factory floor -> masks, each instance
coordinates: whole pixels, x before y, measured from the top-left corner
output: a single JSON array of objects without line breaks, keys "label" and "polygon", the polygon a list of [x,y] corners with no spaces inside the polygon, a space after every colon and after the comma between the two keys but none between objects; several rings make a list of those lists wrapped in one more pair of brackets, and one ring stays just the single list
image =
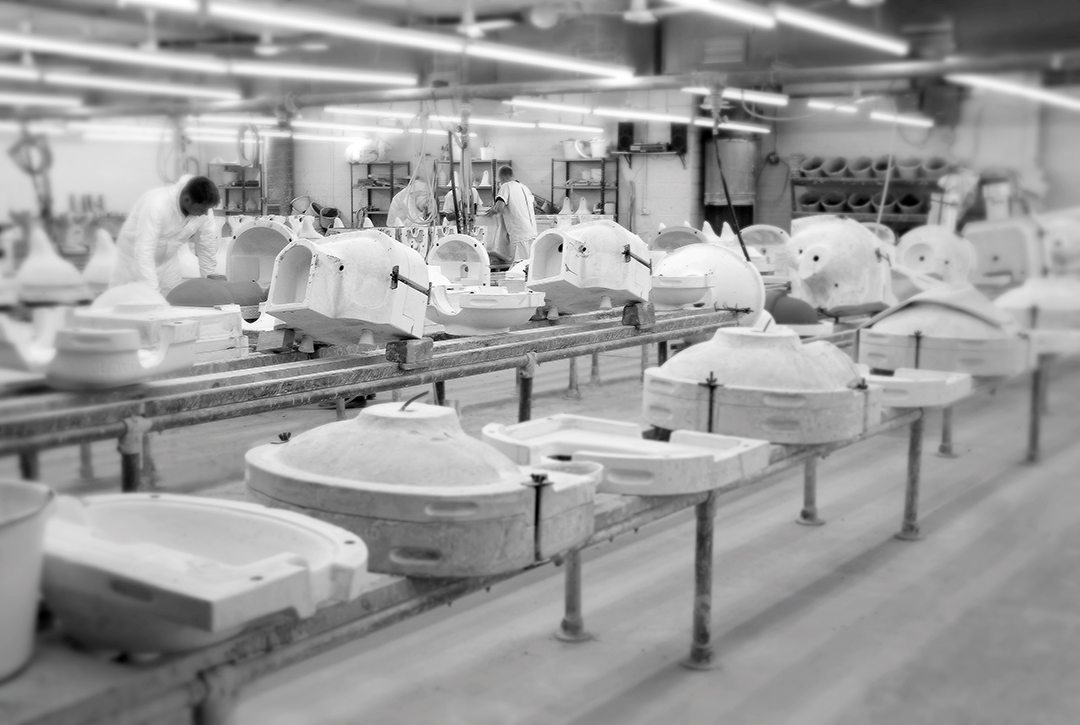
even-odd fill
[{"label": "factory floor", "polygon": [[[820,464],[818,504],[825,526],[807,529],[793,523],[801,504],[801,471],[722,497],[716,523],[712,627],[719,668],[701,673],[678,666],[689,650],[694,534],[692,512],[685,512],[584,553],[584,608],[590,642],[569,645],[552,638],[562,614],[562,569],[546,566],[262,680],[246,690],[236,721],[241,725],[592,723],[839,723],[856,725],[1080,723],[1080,404],[1080,363],[1055,367],[1043,433],[1043,461],[1024,465],[1029,379],[1025,376],[960,403],[955,418],[956,459],[936,456],[941,414],[928,414],[920,507],[923,540],[897,541],[903,496],[908,431],[883,435],[834,454]],[[280,430],[299,430],[333,419],[333,411],[301,410],[165,433],[154,443],[162,489],[239,497],[242,450]],[[640,421],[639,356],[603,360],[604,385],[588,385],[588,359],[580,363],[582,401],[564,400],[565,364],[549,366],[533,417],[564,411]],[[474,435],[485,422],[515,420],[516,402],[493,402],[463,409],[464,427]],[[69,448],[43,460],[44,476],[70,477],[78,456]],[[96,482],[70,483],[73,491],[116,486],[102,455]],[[217,460],[217,475],[206,476],[204,451]],[[473,382],[477,396],[493,387]]]}]

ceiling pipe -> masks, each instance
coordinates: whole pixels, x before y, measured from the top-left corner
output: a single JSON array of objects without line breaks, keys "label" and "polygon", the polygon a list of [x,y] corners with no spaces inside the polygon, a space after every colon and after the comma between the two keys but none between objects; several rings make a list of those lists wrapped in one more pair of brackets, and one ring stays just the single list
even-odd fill
[{"label": "ceiling pipe", "polygon": [[451,99],[466,100],[479,98],[497,100],[520,96],[535,96],[555,94],[676,89],[686,86],[731,86],[745,88],[764,85],[775,87],[790,84],[884,80],[920,77],[939,77],[954,73],[993,73],[1080,68],[1080,50],[999,55],[991,58],[969,57],[799,69],[776,69],[733,71],[728,73],[706,72],[614,79],[576,79],[475,85],[451,85],[434,88],[415,88],[306,94],[281,98],[269,97],[256,99],[192,104],[158,103],[93,108],[51,109],[20,114],[8,112],[0,117],[33,120],[49,118],[73,118],[220,113],[287,113],[296,108],[352,104],[368,104]]}]

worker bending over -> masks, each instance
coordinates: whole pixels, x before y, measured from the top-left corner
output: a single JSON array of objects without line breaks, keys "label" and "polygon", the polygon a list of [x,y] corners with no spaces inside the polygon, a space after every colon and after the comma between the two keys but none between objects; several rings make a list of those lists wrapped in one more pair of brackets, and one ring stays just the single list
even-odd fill
[{"label": "worker bending over", "polygon": [[130,282],[145,282],[165,295],[183,280],[177,254],[181,245],[193,242],[201,276],[207,277],[215,272],[218,241],[213,216],[208,212],[221,201],[217,187],[207,177],[184,175],[173,185],[148,191],[137,200],[119,232],[116,243],[118,255],[109,286],[116,286]]},{"label": "worker bending over", "polygon": [[494,205],[486,214],[498,218],[498,224],[495,231],[494,242],[488,250],[513,263],[530,257],[530,245],[537,235],[533,195],[527,187],[515,180],[512,168],[504,165],[498,169],[497,176],[499,188]]}]

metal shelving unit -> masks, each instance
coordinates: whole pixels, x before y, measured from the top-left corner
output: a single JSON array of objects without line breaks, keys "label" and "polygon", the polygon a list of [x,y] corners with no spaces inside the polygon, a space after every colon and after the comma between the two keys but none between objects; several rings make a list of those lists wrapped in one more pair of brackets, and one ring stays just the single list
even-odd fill
[{"label": "metal shelving unit", "polygon": [[[233,163],[210,162],[207,166],[207,174],[219,189],[221,200],[219,208],[227,215],[258,215],[265,214],[264,180],[261,166],[249,166]],[[235,180],[227,182],[227,177],[236,174]]]},{"label": "metal shelving unit", "polygon": [[[848,195],[855,191],[879,192],[884,188],[885,178],[807,177],[791,174],[790,181],[792,218],[801,218],[820,215],[834,215],[852,219],[861,222],[876,222],[878,217],[877,213],[861,213],[846,211],[837,212],[821,211],[799,211],[796,187],[812,187],[823,190],[838,190]],[[928,220],[929,190],[936,188],[937,180],[924,178],[910,179],[899,178],[895,173],[889,180],[890,193],[924,190],[926,212],[913,214],[897,213],[882,214],[881,223],[904,228],[926,224]]]},{"label": "metal shelving unit", "polygon": [[[365,163],[350,163],[350,225],[358,228],[357,213],[362,211],[371,218],[374,226],[385,226],[390,203],[394,195],[407,185],[411,172],[411,162],[380,161]],[[373,170],[386,169],[389,177],[377,177],[379,181],[374,181]],[[357,191],[364,191],[364,204],[358,208],[356,202]],[[365,175],[358,178],[356,169],[360,166],[365,167]]]},{"label": "metal shelving unit", "polygon": [[[551,200],[556,209],[560,208],[563,197],[571,197],[571,206],[575,210],[580,202],[576,203],[570,192],[577,192],[578,196],[584,198],[584,192],[599,192],[600,213],[603,214],[607,201],[615,203],[613,216],[618,217],[619,166],[617,157],[600,159],[551,159]],[[596,181],[592,179],[591,170],[597,167],[601,170],[600,180]],[[563,164],[562,184],[556,182],[561,177],[556,174],[557,164]],[[581,178],[580,174],[573,173],[582,169],[590,171],[588,180]],[[557,197],[556,190],[565,192]]]},{"label": "metal shelving unit", "polygon": [[[479,173],[481,179],[483,171],[488,171],[490,184],[485,185],[475,184],[484,204],[489,206],[494,204],[497,185],[497,171],[500,166],[513,166],[512,161],[496,159],[488,160],[472,159],[470,164],[472,168],[470,178],[477,179],[476,168],[478,164],[488,166]],[[444,168],[447,173],[447,184],[437,184],[436,190],[440,206],[444,195],[452,189],[449,183],[449,174],[455,171],[460,172],[461,161],[453,161],[436,161],[436,170],[437,174]],[[459,172],[459,177],[465,184],[465,178]]]}]

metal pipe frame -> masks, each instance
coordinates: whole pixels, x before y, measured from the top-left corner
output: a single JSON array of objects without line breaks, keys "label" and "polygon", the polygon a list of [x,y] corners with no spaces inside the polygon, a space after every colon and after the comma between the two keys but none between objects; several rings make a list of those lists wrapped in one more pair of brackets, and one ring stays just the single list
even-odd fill
[{"label": "metal pipe frame", "polygon": [[907,541],[914,541],[920,539],[920,530],[918,522],[918,502],[921,473],[921,459],[925,417],[922,410],[918,410],[919,416],[910,424],[907,475],[904,509],[901,530],[896,534],[896,538]]},{"label": "metal pipe frame", "polygon": [[826,523],[817,516],[816,496],[817,470],[818,457],[809,457],[804,464],[804,504],[796,523],[807,526],[820,526]]}]

